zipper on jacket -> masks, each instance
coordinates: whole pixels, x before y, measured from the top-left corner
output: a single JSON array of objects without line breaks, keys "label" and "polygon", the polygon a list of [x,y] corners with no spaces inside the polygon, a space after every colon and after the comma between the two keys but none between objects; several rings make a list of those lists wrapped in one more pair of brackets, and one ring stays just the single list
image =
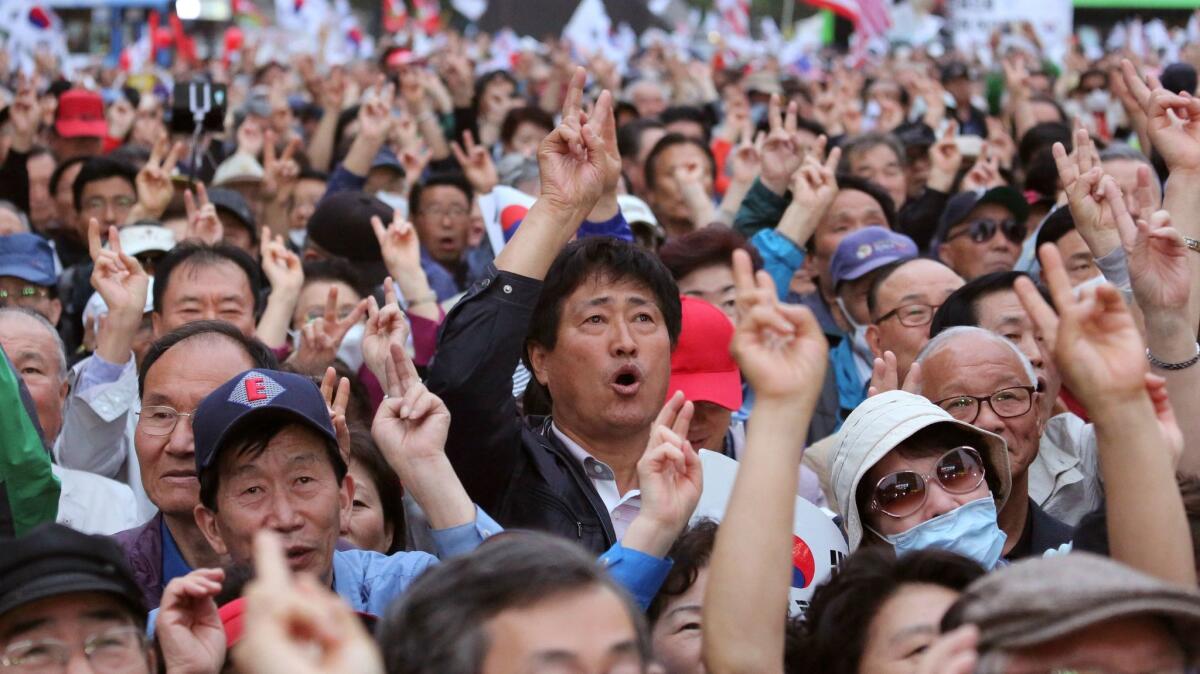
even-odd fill
[{"label": "zipper on jacket", "polygon": [[577,536],[579,540],[582,540],[583,532],[582,522],[577,522]]}]

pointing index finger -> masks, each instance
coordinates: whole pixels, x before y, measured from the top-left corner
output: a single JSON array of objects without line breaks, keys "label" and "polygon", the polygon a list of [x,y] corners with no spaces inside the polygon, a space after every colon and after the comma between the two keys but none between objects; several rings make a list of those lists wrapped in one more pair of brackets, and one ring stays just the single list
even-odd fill
[{"label": "pointing index finger", "polygon": [[581,111],[582,107],[583,86],[586,80],[586,72],[582,66],[576,68],[572,76],[563,105],[562,112],[562,118],[565,120],[576,118]]},{"label": "pointing index finger", "polygon": [[99,255],[102,249],[102,245],[99,221],[95,218],[89,218],[88,231],[89,253],[92,260],[95,260]]}]

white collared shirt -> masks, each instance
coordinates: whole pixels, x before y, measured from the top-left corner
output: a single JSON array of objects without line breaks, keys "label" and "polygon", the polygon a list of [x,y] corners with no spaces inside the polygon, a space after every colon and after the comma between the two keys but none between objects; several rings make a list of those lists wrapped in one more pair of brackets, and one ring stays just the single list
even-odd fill
[{"label": "white collared shirt", "polygon": [[615,474],[611,467],[595,458],[560,430],[553,422],[550,428],[572,455],[580,464],[607,508],[617,539],[622,539],[629,526],[640,511],[640,489],[631,489],[623,495],[619,492],[615,478]]}]

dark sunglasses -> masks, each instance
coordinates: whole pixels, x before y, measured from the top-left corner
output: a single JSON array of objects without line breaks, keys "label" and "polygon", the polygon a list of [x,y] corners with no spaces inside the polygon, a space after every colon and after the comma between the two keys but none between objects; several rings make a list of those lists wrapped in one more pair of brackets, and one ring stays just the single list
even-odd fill
[{"label": "dark sunglasses", "polygon": [[924,474],[909,470],[900,471],[884,476],[875,486],[870,507],[894,518],[902,518],[914,513],[922,507],[928,497],[928,484],[930,479],[936,479],[942,489],[951,494],[966,494],[977,488],[984,481],[985,469],[980,455],[974,448],[963,446],[948,451],[938,459],[932,474]]},{"label": "dark sunglasses", "polygon": [[987,218],[981,218],[967,222],[967,227],[947,237],[946,242],[965,235],[970,237],[974,243],[983,243],[992,239],[998,230],[1002,231],[1005,237],[1018,245],[1024,242],[1026,235],[1026,228],[1024,224],[1011,218],[1002,221],[998,221]]}]

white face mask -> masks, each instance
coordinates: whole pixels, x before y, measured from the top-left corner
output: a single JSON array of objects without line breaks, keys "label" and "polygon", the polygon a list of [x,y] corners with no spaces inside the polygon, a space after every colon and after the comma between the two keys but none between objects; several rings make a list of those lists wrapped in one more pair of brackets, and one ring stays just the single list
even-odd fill
[{"label": "white face mask", "polygon": [[379,191],[374,196],[394,210],[399,212],[402,218],[407,219],[409,218],[408,200],[404,195],[393,192],[383,191]]},{"label": "white face mask", "polygon": [[1095,113],[1106,112],[1110,101],[1108,92],[1102,89],[1097,89],[1088,93],[1085,98],[1085,107],[1091,112]]},{"label": "white face mask", "polygon": [[291,229],[288,233],[288,237],[291,243],[299,250],[303,250],[306,242],[307,233],[306,229]]},{"label": "white face mask", "polygon": [[364,361],[362,351],[362,342],[365,331],[365,323],[360,322],[351,327],[344,337],[337,353],[337,358],[347,365],[351,371],[356,372],[360,369]]},{"label": "white face mask", "polygon": [[846,307],[841,297],[837,297],[836,302],[843,316],[852,329],[850,335],[852,346],[856,352],[866,358],[868,362],[872,362],[873,356],[865,336],[868,326],[865,324],[860,324],[855,321]]}]

